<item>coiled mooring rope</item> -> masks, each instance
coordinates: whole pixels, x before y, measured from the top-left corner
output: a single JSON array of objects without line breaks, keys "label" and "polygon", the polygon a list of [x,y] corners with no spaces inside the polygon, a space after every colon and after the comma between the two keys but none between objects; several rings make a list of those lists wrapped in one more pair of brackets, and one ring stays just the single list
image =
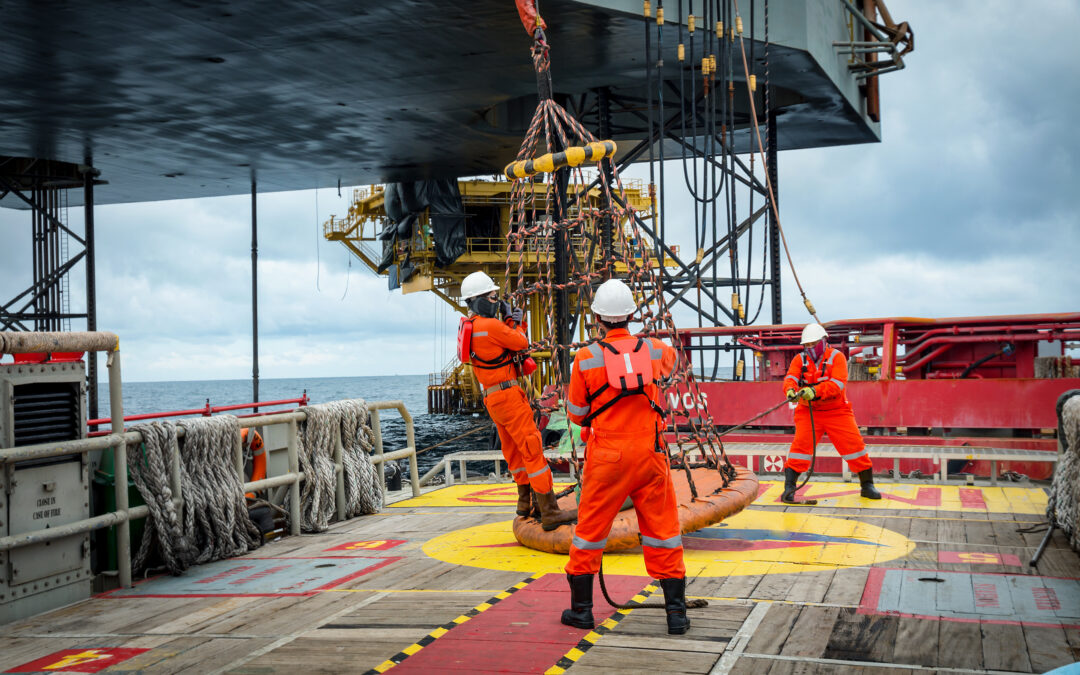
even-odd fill
[{"label": "coiled mooring rope", "polygon": [[381,508],[383,483],[370,458],[374,436],[371,429],[367,407],[362,399],[352,399],[299,408],[307,417],[298,430],[298,449],[300,468],[306,474],[301,494],[301,529],[310,532],[325,531],[335,512],[335,481],[333,455],[339,438],[342,444],[342,455],[345,477],[346,517],[376,512]]},{"label": "coiled mooring rope", "polygon": [[[137,486],[150,511],[146,532],[133,562],[136,572],[148,568],[154,542],[158,554],[170,573],[178,574],[191,565],[242,555],[260,544],[259,530],[248,516],[241,479],[232,460],[241,441],[238,419],[234,416],[222,415],[217,417],[185,419],[175,425],[168,422],[153,423],[132,428],[143,435],[143,444],[129,444],[128,466]],[[176,515],[166,460],[178,452],[180,460],[180,483],[184,506],[182,523]],[[178,442],[177,427],[182,427],[185,432],[182,442]]]},{"label": "coiled mooring rope", "polygon": [[1054,473],[1048,501],[1047,514],[1052,524],[1060,527],[1069,538],[1070,545],[1075,550],[1080,551],[1080,483],[1080,390],[1072,390],[1061,397],[1058,407],[1060,440],[1063,450]]}]

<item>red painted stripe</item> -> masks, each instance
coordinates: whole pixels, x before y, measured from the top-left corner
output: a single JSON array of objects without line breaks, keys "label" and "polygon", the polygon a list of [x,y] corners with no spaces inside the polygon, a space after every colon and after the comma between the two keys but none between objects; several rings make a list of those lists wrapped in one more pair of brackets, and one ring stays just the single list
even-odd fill
[{"label": "red painted stripe", "polygon": [[970,508],[974,509],[987,510],[987,505],[982,494],[981,489],[977,488],[959,488],[959,495],[961,503],[963,508]]},{"label": "red painted stripe", "polygon": [[[590,631],[564,626],[560,621],[561,611],[569,607],[570,595],[565,576],[560,574],[547,574],[442,636],[392,669],[393,675],[455,671],[478,673],[543,673],[579,642]],[[648,578],[604,575],[607,588],[615,601],[624,602],[650,582]],[[598,623],[616,611],[604,601],[598,583],[594,581],[594,615]]]}]

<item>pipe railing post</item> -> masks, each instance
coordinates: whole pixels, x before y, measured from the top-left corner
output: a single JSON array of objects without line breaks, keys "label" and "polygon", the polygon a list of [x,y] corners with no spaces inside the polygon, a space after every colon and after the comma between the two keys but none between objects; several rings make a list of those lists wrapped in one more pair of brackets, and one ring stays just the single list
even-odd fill
[{"label": "pipe railing post", "polygon": [[344,464],[343,456],[344,454],[343,442],[340,425],[336,424],[333,430],[333,440],[334,446],[333,459],[335,474],[335,481],[336,487],[335,492],[336,512],[338,521],[344,521],[346,517],[346,500],[345,487]]},{"label": "pipe railing post", "polygon": [[418,497],[421,495],[418,472],[418,463],[416,453],[415,433],[413,419],[403,402],[397,401],[396,406],[406,424],[407,447],[413,449],[409,457],[410,471],[410,481],[414,497]]},{"label": "pipe railing post", "polygon": [[[299,535],[301,531],[300,483],[298,479],[289,485],[290,535]],[[299,474],[298,447],[298,425],[296,419],[290,419],[289,424],[287,447],[287,459],[290,474]]]},{"label": "pipe railing post", "polygon": [[110,399],[110,415],[113,434],[117,434],[119,439],[114,448],[114,483],[116,511],[123,514],[123,519],[117,525],[117,553],[119,580],[121,587],[132,587],[130,543],[130,522],[128,516],[128,479],[125,434],[124,436],[120,351],[108,352],[107,363]]}]

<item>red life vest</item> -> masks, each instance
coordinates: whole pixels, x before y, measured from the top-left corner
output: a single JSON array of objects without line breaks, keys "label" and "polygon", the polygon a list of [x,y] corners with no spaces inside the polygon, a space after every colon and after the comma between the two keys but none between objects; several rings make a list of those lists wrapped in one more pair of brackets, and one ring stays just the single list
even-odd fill
[{"label": "red life vest", "polygon": [[587,395],[587,399],[590,404],[608,389],[616,390],[617,394],[598,408],[587,415],[582,421],[581,426],[586,427],[601,413],[605,411],[621,399],[631,395],[639,394],[646,397],[654,411],[662,417],[666,414],[646,389],[648,384],[657,384],[649,346],[640,336],[635,342],[621,340],[615,345],[602,341],[598,342],[602,349],[605,373],[607,380],[598,390]]},{"label": "red life vest", "polygon": [[518,354],[507,349],[493,360],[483,360],[472,351],[471,343],[473,331],[473,317],[461,317],[457,338],[457,355],[461,363],[472,364],[474,368],[491,369],[499,368],[512,363],[516,364],[521,375],[527,376],[532,374],[538,368],[535,360],[530,357],[523,358]]}]

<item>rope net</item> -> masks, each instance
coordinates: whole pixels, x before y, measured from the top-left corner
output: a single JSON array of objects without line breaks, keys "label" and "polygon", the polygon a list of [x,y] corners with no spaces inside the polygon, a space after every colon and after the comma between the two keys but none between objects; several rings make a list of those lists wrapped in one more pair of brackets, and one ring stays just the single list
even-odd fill
[{"label": "rope net", "polygon": [[[661,398],[669,420],[674,420],[675,402],[689,400],[696,405],[703,400],[687,355],[662,292],[662,257],[665,249],[662,241],[649,241],[642,233],[641,216],[631,207],[611,154],[600,160],[598,177],[589,181],[580,163],[556,170],[546,182],[534,176],[516,179],[512,188],[510,226],[507,238],[505,275],[513,304],[524,306],[535,297],[547,322],[543,337],[530,345],[529,351],[549,353],[555,391],[565,392],[564,372],[557,364],[567,362],[570,353],[600,339],[588,309],[594,286],[611,277],[621,278],[631,287],[639,304],[631,320],[642,323],[641,335],[668,338],[680,355],[673,375],[662,383]],[[517,156],[518,162],[600,141],[551,97],[549,47],[541,28],[536,31],[532,55],[542,95]],[[697,450],[702,458],[696,465],[721,470],[725,487],[735,476],[735,470],[727,457],[711,415],[703,405],[700,418],[687,411],[684,425],[674,424],[674,442],[678,452],[674,466],[684,469],[694,497],[698,497],[686,452]],[[570,338],[560,344],[557,305],[561,291],[575,311],[569,325],[562,327]],[[536,281],[526,278],[526,262],[537,261]],[[565,261],[565,272],[561,279],[556,276],[556,256]],[[595,337],[573,341],[575,328]],[[555,412],[555,405],[536,404],[542,413]],[[578,463],[576,448],[572,447],[573,460]]]}]

